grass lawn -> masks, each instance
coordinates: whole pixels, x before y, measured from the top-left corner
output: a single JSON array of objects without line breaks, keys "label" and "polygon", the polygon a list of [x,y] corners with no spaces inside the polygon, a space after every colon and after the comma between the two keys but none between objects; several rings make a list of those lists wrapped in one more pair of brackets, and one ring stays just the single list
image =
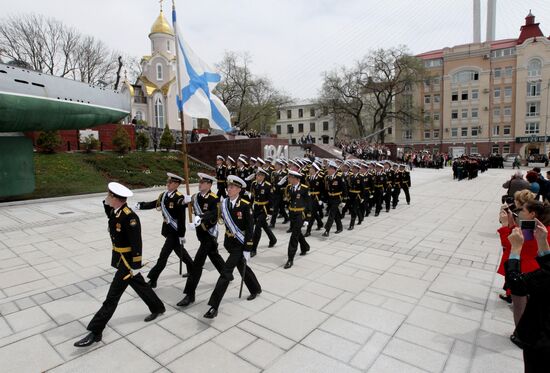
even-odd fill
[{"label": "grass lawn", "polygon": [[[117,181],[131,188],[151,187],[157,185],[165,185],[166,177],[166,172],[173,172],[183,177],[183,160],[180,153],[170,152],[134,152],[124,155],[111,152],[95,152],[90,154],[82,153],[64,153],[48,154],[34,153],[36,187],[34,192],[29,194],[1,199],[0,201],[42,198],[101,192],[106,190],[106,184],[111,181]],[[196,173],[201,171],[211,173],[199,164],[190,161],[189,168],[190,183],[198,181]]]}]

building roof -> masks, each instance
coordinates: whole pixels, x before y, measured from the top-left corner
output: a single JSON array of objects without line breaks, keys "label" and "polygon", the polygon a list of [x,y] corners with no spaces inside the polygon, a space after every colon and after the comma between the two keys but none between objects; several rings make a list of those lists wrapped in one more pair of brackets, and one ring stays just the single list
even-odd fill
[{"label": "building roof", "polygon": [[152,26],[150,34],[157,33],[162,33],[174,36],[174,33],[170,25],[164,16],[162,9],[161,9],[159,15]]},{"label": "building roof", "polygon": [[517,44],[522,44],[526,39],[534,37],[544,37],[544,35],[540,29],[539,23],[535,23],[535,16],[530,12],[525,18],[525,23],[520,29],[520,35],[517,41]]}]

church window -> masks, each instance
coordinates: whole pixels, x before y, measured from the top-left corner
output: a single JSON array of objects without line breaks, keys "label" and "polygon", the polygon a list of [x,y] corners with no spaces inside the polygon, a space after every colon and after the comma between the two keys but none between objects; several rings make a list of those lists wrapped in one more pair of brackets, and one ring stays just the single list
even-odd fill
[{"label": "church window", "polygon": [[155,101],[154,109],[155,121],[155,126],[158,128],[164,128],[164,107],[162,101],[160,97],[157,97]]},{"label": "church window", "polygon": [[163,73],[162,66],[160,63],[156,65],[157,80],[160,81],[164,80],[163,79]]}]

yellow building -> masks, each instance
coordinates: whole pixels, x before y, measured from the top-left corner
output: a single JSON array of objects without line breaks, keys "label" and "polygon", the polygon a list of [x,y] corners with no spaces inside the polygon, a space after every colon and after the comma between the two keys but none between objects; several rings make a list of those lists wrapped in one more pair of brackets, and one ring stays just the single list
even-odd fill
[{"label": "yellow building", "polygon": [[423,59],[429,77],[421,84],[410,91],[414,104],[420,109],[419,116],[422,120],[411,123],[399,123],[392,134],[386,137],[386,141],[395,143],[398,149],[406,151],[410,149],[448,152],[457,155],[462,154],[519,153],[523,158],[533,154],[547,154],[550,149],[550,130],[548,126],[550,82],[550,41],[542,32],[533,15],[529,12],[518,38],[461,45],[423,53],[416,57]]}]

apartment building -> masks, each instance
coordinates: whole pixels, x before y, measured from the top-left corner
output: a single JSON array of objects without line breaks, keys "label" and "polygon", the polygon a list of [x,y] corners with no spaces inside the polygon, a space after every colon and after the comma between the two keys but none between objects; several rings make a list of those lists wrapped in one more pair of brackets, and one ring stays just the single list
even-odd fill
[{"label": "apartment building", "polygon": [[422,84],[411,88],[400,100],[411,100],[419,110],[420,120],[409,123],[398,123],[393,134],[387,141],[395,143],[398,150],[421,150],[438,151],[460,154],[518,153],[524,157],[534,154],[547,154],[550,149],[550,131],[548,127],[550,80],[550,40],[542,32],[534,16],[529,12],[517,38],[461,45],[428,52],[416,55],[423,60],[427,71],[427,77]]}]

